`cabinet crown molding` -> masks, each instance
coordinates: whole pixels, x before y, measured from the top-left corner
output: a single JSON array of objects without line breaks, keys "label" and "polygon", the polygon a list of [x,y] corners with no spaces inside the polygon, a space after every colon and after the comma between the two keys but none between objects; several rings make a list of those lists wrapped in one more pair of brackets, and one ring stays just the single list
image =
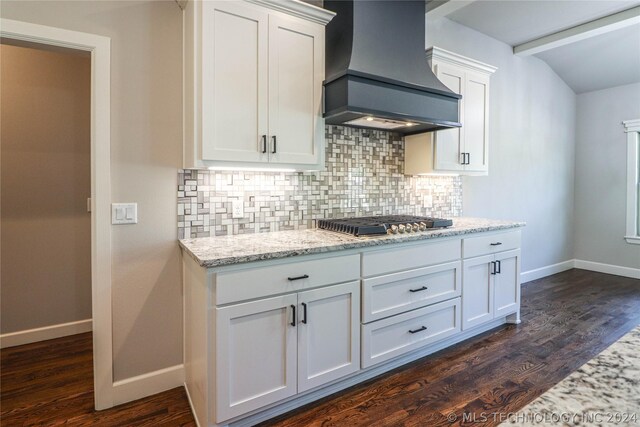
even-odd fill
[{"label": "cabinet crown molding", "polygon": [[336,14],[333,12],[299,0],[244,0],[250,3],[258,4],[264,7],[279,11],[304,19],[324,25],[331,21]]},{"label": "cabinet crown molding", "polygon": [[429,61],[436,60],[445,61],[458,66],[485,73],[489,75],[494,73],[497,69],[497,67],[457,54],[435,46],[426,49],[427,57]]},{"label": "cabinet crown molding", "polygon": [[636,119],[632,120],[627,120],[622,122],[625,128],[625,132],[636,132],[640,131],[640,119]]}]

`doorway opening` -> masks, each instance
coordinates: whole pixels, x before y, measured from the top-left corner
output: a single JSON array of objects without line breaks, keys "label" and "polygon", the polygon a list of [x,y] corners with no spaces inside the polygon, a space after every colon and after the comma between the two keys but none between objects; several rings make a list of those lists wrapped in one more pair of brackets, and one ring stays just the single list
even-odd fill
[{"label": "doorway opening", "polygon": [[91,331],[91,217],[87,202],[91,194],[90,135],[91,59],[88,52],[65,49],[51,50],[41,46],[18,46],[4,42],[0,44],[0,195],[1,247],[0,332],[3,337],[2,348]]},{"label": "doorway opening", "polygon": [[[35,341],[34,345],[58,334],[63,340],[76,333],[86,330],[84,343],[92,363],[92,377],[88,381],[93,387],[92,403],[97,411],[114,406],[111,293],[110,195],[110,39],[107,37],[1,18],[0,23],[0,43],[2,50],[29,49],[33,57],[34,50],[62,61],[60,54],[68,61],[80,63],[86,72],[81,76],[58,76],[70,86],[73,79],[82,89],[82,100],[74,100],[66,86],[47,86],[27,78],[32,76],[14,72],[13,80],[25,82],[25,93],[17,94],[2,87],[2,117],[1,184],[12,184],[12,189],[2,188],[2,227],[0,237],[3,241],[0,256],[2,275],[1,292],[8,288],[8,303],[18,306],[5,310],[5,298],[2,294],[2,333],[0,337],[0,347],[15,348],[16,344]],[[32,63],[25,74],[54,73],[55,67]],[[71,283],[71,291],[53,291],[39,282],[55,283],[59,281]],[[15,285],[7,283],[17,277],[33,293],[22,295]],[[14,137],[5,139],[6,133],[22,130],[29,136],[16,143]],[[27,236],[27,230],[39,236],[20,239],[12,245],[4,243],[5,237]],[[53,271],[63,264],[75,273],[65,275]],[[5,217],[24,226],[5,234],[15,224],[5,225]],[[82,220],[73,228],[64,222],[80,216]],[[37,128],[47,122],[55,128],[49,132]],[[89,271],[89,290],[75,286],[86,281]],[[84,147],[69,143],[77,138],[84,141]],[[70,176],[84,178],[73,183],[64,180]],[[36,149],[36,139],[44,139],[47,143]],[[2,84],[6,84],[5,65],[3,57]],[[55,301],[63,304],[51,310],[48,304]],[[75,128],[69,124],[83,119],[83,125]],[[89,225],[89,246],[86,245],[87,217]],[[20,110],[27,118],[11,115]],[[42,265],[46,266],[44,273],[34,271]],[[12,103],[5,102],[9,96],[16,96]],[[53,105],[51,110],[42,109],[47,103]],[[29,180],[34,181],[36,185],[27,189]],[[5,196],[16,197],[5,203]],[[87,157],[89,187],[87,192]],[[3,270],[10,261],[9,271]],[[65,208],[56,211],[53,206]],[[44,238],[44,233],[54,230]]]}]

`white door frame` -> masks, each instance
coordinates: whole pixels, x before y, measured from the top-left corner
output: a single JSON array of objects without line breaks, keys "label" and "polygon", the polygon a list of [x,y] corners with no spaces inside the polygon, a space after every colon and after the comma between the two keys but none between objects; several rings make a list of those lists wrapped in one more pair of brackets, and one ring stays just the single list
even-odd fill
[{"label": "white door frame", "polygon": [[111,272],[110,175],[110,38],[96,35],[0,18],[0,36],[4,38],[87,51],[91,53],[91,250],[92,286],[93,351],[95,407],[98,410],[113,407],[113,378],[111,288]]}]

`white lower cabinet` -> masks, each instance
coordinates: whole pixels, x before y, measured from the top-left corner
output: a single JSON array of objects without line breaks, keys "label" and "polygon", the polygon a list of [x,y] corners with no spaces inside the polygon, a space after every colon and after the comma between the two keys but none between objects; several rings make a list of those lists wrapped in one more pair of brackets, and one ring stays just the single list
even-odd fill
[{"label": "white lower cabinet", "polygon": [[359,282],[343,284],[228,306],[216,309],[217,362],[216,367],[216,421],[221,422],[321,385],[357,371],[360,367]]},{"label": "white lower cabinet", "polygon": [[517,312],[520,304],[520,249],[512,250],[463,260],[462,301],[462,329],[466,330],[490,321],[498,317],[502,317]]},{"label": "white lower cabinet", "polygon": [[216,420],[220,422],[296,394],[297,329],[293,323],[293,309],[297,304],[297,293],[283,296],[265,299],[216,309],[217,364],[216,369]]},{"label": "white lower cabinet", "polygon": [[298,296],[299,313],[298,334],[298,392],[302,392],[342,377],[359,370],[360,354],[360,294],[358,281],[350,283],[302,292]]},{"label": "white lower cabinet", "polygon": [[423,356],[487,330],[499,323],[518,321],[520,302],[520,231],[485,233],[459,238],[450,238],[362,249],[343,253],[309,255],[290,260],[258,261],[250,264],[203,268],[190,256],[184,256],[184,348],[185,384],[194,413],[200,426],[218,427],[237,423],[252,425]]}]

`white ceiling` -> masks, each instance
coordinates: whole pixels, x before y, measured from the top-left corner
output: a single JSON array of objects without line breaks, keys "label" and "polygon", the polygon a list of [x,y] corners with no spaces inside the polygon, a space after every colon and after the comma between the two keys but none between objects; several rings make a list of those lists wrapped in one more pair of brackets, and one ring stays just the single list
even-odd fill
[{"label": "white ceiling", "polygon": [[[476,0],[446,15],[447,18],[474,29],[513,46],[527,42],[640,5],[640,0],[596,0],[590,1],[578,0],[545,1],[517,0]],[[577,93],[587,92],[631,83],[640,82],[640,25],[634,25],[619,29],[541,52],[535,55],[548,63],[561,78]]]},{"label": "white ceiling", "polygon": [[627,84],[635,83],[640,81],[640,25],[634,25],[543,52],[535,55],[544,60],[577,94]]},{"label": "white ceiling", "polygon": [[632,1],[604,0],[594,1],[572,0],[549,1],[513,0],[508,1],[478,0],[448,15],[447,18],[474,29],[513,46],[602,17],[633,7],[640,4],[639,0]]}]

